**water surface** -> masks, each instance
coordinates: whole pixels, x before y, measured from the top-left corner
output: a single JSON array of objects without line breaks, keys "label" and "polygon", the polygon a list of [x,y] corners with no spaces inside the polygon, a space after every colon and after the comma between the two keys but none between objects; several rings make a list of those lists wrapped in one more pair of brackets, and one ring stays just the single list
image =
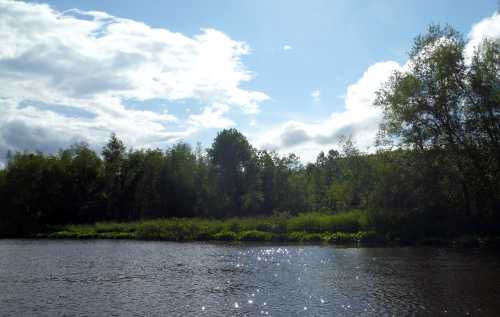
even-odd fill
[{"label": "water surface", "polygon": [[14,240],[0,240],[0,316],[337,316],[410,315],[500,315],[500,256],[493,250],[469,249],[465,250],[430,248],[339,248],[328,246],[273,245],[232,245],[224,244],[94,240],[90,241]]}]

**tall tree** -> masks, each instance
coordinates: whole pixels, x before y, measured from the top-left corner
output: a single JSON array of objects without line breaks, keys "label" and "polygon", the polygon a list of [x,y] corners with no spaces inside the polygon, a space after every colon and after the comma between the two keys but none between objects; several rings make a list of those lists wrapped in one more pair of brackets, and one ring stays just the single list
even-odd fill
[{"label": "tall tree", "polygon": [[123,142],[117,138],[115,134],[112,133],[108,142],[103,148],[102,155],[104,159],[105,173],[105,187],[104,196],[107,203],[107,216],[110,218],[117,218],[121,209],[121,199],[123,194],[124,182],[123,168],[126,157],[126,148]]},{"label": "tall tree", "polygon": [[219,198],[225,210],[233,210],[239,214],[243,206],[243,198],[245,187],[245,179],[246,171],[249,167],[252,156],[252,149],[248,141],[245,136],[235,129],[225,129],[218,133],[210,149],[208,149],[208,153],[212,166],[213,171],[219,191],[218,192]]},{"label": "tall tree", "polygon": [[[410,58],[408,70],[395,73],[385,86],[378,93],[376,104],[383,108],[385,119],[382,129],[385,135],[398,141],[403,146],[419,151],[431,151],[436,163],[443,164],[442,168],[450,170],[447,176],[451,183],[461,184],[461,198],[463,209],[468,217],[478,214],[484,208],[491,208],[498,204],[498,198],[490,199],[487,207],[478,199],[485,188],[479,189],[480,184],[498,182],[498,138],[499,120],[498,103],[500,91],[499,74],[498,42],[484,42],[477,50],[471,62],[467,60],[465,53],[465,43],[461,35],[450,27],[431,26],[426,34],[416,38],[414,46],[410,53]],[[489,185],[488,197],[498,197],[498,190]],[[491,163],[484,164],[484,153],[490,153],[486,156]],[[494,175],[488,181],[482,175]]]},{"label": "tall tree", "polygon": [[59,155],[60,159],[65,166],[65,178],[61,180],[65,183],[63,189],[65,193],[65,212],[71,221],[82,222],[87,222],[98,219],[103,207],[100,195],[102,188],[102,161],[94,151],[90,148],[88,144],[83,142],[72,145],[69,149],[61,151]]}]

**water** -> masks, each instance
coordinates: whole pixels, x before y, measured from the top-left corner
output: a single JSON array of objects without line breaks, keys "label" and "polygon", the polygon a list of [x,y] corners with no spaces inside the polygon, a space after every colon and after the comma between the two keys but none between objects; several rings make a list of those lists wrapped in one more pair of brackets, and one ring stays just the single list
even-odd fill
[{"label": "water", "polygon": [[0,316],[299,316],[460,315],[500,315],[500,257],[497,252],[477,249],[460,250],[431,248],[339,248],[322,246],[272,245],[243,245],[125,241],[104,241],[0,240]]}]

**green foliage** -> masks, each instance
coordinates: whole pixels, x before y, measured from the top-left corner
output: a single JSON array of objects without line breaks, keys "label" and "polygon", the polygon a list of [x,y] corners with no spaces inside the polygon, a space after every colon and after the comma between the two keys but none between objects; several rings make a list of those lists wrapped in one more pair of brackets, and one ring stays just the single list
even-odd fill
[{"label": "green foliage", "polygon": [[235,232],[229,231],[221,231],[211,236],[214,240],[221,241],[234,241],[237,239],[237,235]]},{"label": "green foliage", "polygon": [[[302,214],[295,216],[276,216],[249,218],[234,218],[223,220],[212,220],[201,218],[177,218],[149,220],[134,222],[99,222],[92,225],[66,225],[50,227],[48,232],[36,236],[57,239],[130,239],[180,241],[258,241],[262,242],[275,241],[304,243],[355,244],[365,245],[393,243],[409,243],[416,242],[420,245],[452,245],[459,246],[498,245],[498,238],[494,236],[484,237],[462,235],[455,238],[432,237],[429,233],[422,234],[420,225],[416,224],[417,228],[412,230],[404,218],[395,221],[393,217],[382,220],[391,219],[393,228],[385,233],[374,227],[384,213],[362,212],[356,210],[335,215],[339,219],[356,217],[360,223],[371,221],[369,226],[361,225],[362,230],[350,232],[334,231],[338,226],[327,225],[332,215],[317,213]],[[323,225],[309,226],[297,226],[298,223],[304,223],[304,218],[311,223],[319,224],[323,222]],[[378,218],[375,220],[367,220],[371,217]],[[406,232],[400,229],[406,227]]]},{"label": "green foliage", "polygon": [[288,231],[320,232],[358,232],[362,227],[361,222],[364,222],[365,212],[356,210],[334,214],[324,214],[316,212],[312,213],[304,213],[290,219],[288,221],[287,225]]},{"label": "green foliage", "polygon": [[367,240],[373,241],[374,232],[338,232],[332,234],[333,230],[352,229],[350,222],[363,219],[364,213],[359,211],[351,211],[334,215],[315,213],[309,213],[292,216],[280,214],[265,217],[241,218],[232,218],[224,220],[210,220],[202,218],[174,218],[149,220],[134,222],[98,222],[93,225],[67,225],[51,227],[46,236],[50,238],[79,239],[93,238],[114,239],[134,239],[184,241],[208,240],[225,241],[272,241],[276,240],[302,242],[329,242],[334,243],[355,242]]},{"label": "green foliage", "polygon": [[240,241],[269,241],[273,240],[273,234],[269,232],[260,231],[256,230],[249,230],[247,231],[243,231],[238,234],[237,239]]},{"label": "green foliage", "polygon": [[297,242],[318,242],[325,241],[325,237],[329,235],[328,234],[314,233],[305,232],[301,231],[293,231],[295,232],[291,232],[287,235],[287,239],[290,241]]},{"label": "green foliage", "polygon": [[385,120],[381,133],[391,140],[398,140],[400,146],[413,150],[414,154],[409,162],[414,168],[404,172],[413,174],[405,182],[426,185],[410,205],[421,212],[420,219],[428,217],[429,224],[443,221],[439,218],[456,219],[453,227],[456,232],[497,231],[487,222],[498,224],[491,216],[499,210],[500,143],[500,41],[485,40],[477,48],[471,60],[467,60],[464,41],[461,35],[450,27],[431,26],[426,34],[418,37],[411,52],[408,70],[396,72],[378,93],[377,103],[384,111]]}]

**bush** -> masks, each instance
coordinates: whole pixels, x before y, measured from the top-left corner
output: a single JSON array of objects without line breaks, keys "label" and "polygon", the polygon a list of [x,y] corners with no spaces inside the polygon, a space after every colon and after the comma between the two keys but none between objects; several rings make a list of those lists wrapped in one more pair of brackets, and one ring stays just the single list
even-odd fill
[{"label": "bush", "polygon": [[335,243],[357,243],[358,241],[358,234],[356,233],[351,233],[337,232],[333,234],[332,234],[330,238],[330,242]]},{"label": "bush", "polygon": [[114,233],[108,232],[103,232],[105,233],[101,233],[97,234],[97,237],[103,239],[135,239],[136,237],[137,236],[133,233],[127,232],[118,232]]},{"label": "bush", "polygon": [[212,239],[214,240],[221,241],[235,241],[237,238],[237,236],[235,232],[229,231],[222,231],[212,235]]},{"label": "bush", "polygon": [[305,232],[301,231],[303,232],[292,232],[287,235],[288,241],[297,242],[316,242],[325,241],[326,237],[326,235],[325,234],[315,233],[309,233]]},{"label": "bush", "polygon": [[238,234],[238,240],[243,241],[271,241],[273,238],[273,234],[269,232],[265,232],[256,230],[250,230],[248,231],[244,231]]},{"label": "bush", "polygon": [[361,228],[362,225],[367,225],[367,217],[365,212],[356,210],[334,214],[324,214],[316,212],[299,214],[299,215],[289,219],[287,223],[287,228],[289,232],[297,231],[312,232],[358,232]]},{"label": "bush", "polygon": [[95,230],[97,233],[114,232],[133,232],[135,229],[133,225],[133,223],[127,223],[107,222],[99,222],[95,224]]},{"label": "bush", "polygon": [[48,236],[48,238],[57,239],[75,239],[77,236],[77,234],[73,232],[67,231],[57,231],[59,232],[50,233]]}]

